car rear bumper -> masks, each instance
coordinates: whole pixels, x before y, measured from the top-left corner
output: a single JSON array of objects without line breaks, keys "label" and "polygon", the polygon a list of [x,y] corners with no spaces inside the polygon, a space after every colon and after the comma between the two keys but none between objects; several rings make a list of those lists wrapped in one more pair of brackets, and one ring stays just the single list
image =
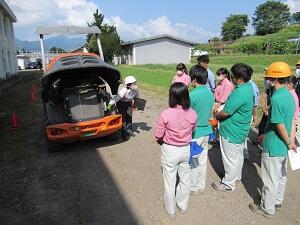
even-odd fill
[{"label": "car rear bumper", "polygon": [[121,129],[122,125],[122,119],[121,115],[110,115],[112,116],[107,116],[101,119],[87,121],[75,123],[66,123],[51,125],[46,127],[47,137],[49,141],[60,143],[69,143],[74,142],[79,140],[83,140],[92,139],[109,135]]}]

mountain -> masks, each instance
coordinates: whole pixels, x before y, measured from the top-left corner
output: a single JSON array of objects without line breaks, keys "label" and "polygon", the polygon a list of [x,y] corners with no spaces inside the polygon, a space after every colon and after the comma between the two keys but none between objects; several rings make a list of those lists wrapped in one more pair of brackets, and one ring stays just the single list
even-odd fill
[{"label": "mountain", "polygon": [[[44,40],[45,51],[48,51],[53,47],[61,48],[67,51],[75,49],[80,47],[84,45],[86,40],[83,38],[68,38],[64,36],[57,36],[55,37],[51,37],[47,39]],[[23,49],[23,48],[29,51],[41,51],[40,48],[40,41],[24,41],[17,39],[16,40],[16,46],[17,50],[19,49]]]}]

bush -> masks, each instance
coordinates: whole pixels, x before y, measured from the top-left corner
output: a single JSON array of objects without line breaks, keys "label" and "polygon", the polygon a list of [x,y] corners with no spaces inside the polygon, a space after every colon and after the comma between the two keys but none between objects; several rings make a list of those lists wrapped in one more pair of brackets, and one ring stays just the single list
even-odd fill
[{"label": "bush", "polygon": [[295,54],[296,52],[297,44],[295,43],[290,42],[286,41],[264,41],[260,40],[260,41],[253,42],[241,43],[237,45],[230,46],[229,49],[230,49],[232,53],[256,54]]}]

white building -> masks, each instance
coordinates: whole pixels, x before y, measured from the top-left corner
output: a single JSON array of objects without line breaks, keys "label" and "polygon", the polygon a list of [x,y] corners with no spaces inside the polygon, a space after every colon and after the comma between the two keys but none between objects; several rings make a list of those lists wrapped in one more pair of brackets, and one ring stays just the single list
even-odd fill
[{"label": "white building", "polygon": [[16,17],[12,11],[8,6],[4,0],[0,0],[0,79],[5,79],[12,75],[17,74],[18,68],[16,50],[15,44],[15,40],[13,28],[13,23],[17,21]]},{"label": "white building", "polygon": [[158,35],[160,36],[155,36],[128,42],[122,44],[122,48],[126,55],[119,57],[114,57],[114,64],[127,64],[131,65],[146,64],[161,64],[186,63],[190,63],[191,57],[191,52],[194,42],[175,37],[168,35]]},{"label": "white building", "polygon": [[29,64],[30,60],[30,57],[25,55],[17,55],[17,60],[19,69],[23,69],[22,70],[26,69],[28,64]]}]

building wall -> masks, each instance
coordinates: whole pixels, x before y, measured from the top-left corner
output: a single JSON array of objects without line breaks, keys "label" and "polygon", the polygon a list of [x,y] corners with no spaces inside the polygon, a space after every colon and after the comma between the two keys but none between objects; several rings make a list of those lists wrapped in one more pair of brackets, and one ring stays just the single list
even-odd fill
[{"label": "building wall", "polygon": [[17,57],[16,53],[15,40],[13,28],[13,22],[12,20],[4,9],[0,7],[0,79],[5,79],[12,75],[17,74],[18,69],[17,62]]},{"label": "building wall", "polygon": [[143,42],[135,43],[133,47],[133,64],[166,64],[189,63],[191,58],[191,45],[187,43],[168,38],[158,38],[160,39],[151,40]]},{"label": "building wall", "polygon": [[18,67],[21,67],[19,68],[23,70],[26,69],[30,61],[30,58],[28,57],[20,57],[20,58],[18,57],[17,59]]}]

